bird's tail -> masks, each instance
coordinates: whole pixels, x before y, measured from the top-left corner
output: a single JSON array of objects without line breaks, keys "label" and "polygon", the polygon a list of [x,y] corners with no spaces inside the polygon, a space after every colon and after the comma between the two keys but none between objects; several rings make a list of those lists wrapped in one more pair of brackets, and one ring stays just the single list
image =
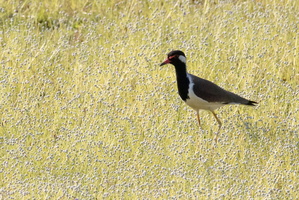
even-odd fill
[{"label": "bird's tail", "polygon": [[257,106],[255,105],[258,104],[257,102],[253,101],[247,101],[249,102],[245,105],[253,106]]}]

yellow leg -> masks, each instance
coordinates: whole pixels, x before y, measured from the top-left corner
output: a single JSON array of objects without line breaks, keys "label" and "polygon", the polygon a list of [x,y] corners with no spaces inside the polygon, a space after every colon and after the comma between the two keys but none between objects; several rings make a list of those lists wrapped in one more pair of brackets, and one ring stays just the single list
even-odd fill
[{"label": "yellow leg", "polygon": [[213,111],[211,111],[216,119],[219,125],[219,126],[218,130],[214,139],[217,144],[218,136],[219,132],[222,125],[222,123],[218,117],[217,116],[215,112]]},{"label": "yellow leg", "polygon": [[219,125],[219,130],[221,128],[222,124],[222,123],[218,117],[217,116],[215,112],[213,111],[211,111],[216,119]]},{"label": "yellow leg", "polygon": [[199,111],[197,109],[197,119],[200,127],[200,122]]}]

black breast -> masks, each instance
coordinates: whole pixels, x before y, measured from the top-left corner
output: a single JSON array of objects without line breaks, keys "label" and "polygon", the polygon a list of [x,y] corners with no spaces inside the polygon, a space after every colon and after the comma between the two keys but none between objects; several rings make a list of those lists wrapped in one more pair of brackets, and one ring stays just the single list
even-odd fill
[{"label": "black breast", "polygon": [[187,101],[185,100],[189,99],[188,92],[190,82],[187,76],[186,67],[184,66],[179,66],[181,67],[176,67],[176,72],[177,82],[178,90],[179,94],[182,99],[182,100]]}]

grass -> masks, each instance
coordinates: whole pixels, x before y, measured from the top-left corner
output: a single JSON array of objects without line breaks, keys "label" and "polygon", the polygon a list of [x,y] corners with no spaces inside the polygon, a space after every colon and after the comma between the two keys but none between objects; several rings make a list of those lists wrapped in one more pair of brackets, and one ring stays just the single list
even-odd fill
[{"label": "grass", "polygon": [[[0,199],[230,199],[297,199],[299,195],[299,144],[298,131],[299,107],[298,2],[286,0],[232,1],[91,1],[9,1],[1,1],[0,16],[1,73],[0,88],[0,138],[1,148]],[[217,126],[212,114],[201,111],[202,128],[198,127],[195,113],[180,100],[177,91],[173,66],[159,67],[168,52],[174,49],[180,49],[187,53],[189,72],[214,82],[227,89],[259,103],[256,108],[229,105],[216,111],[224,124],[216,147],[212,142]]]}]

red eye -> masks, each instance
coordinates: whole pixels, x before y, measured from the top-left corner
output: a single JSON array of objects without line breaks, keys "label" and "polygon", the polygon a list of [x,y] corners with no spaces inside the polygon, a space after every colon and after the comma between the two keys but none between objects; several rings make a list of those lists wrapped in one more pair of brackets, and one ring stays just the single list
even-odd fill
[{"label": "red eye", "polygon": [[175,57],[177,56],[175,55],[171,56],[168,58],[170,60],[174,58]]}]

